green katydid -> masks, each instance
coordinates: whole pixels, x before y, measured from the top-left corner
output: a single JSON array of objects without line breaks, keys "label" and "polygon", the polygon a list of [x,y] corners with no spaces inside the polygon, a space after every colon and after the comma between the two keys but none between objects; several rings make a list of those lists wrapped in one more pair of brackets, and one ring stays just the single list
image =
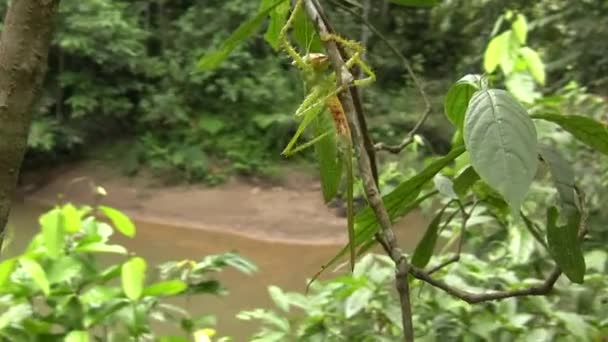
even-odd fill
[{"label": "green katydid", "polygon": [[[331,71],[328,57],[321,53],[309,53],[301,56],[292,45],[288,38],[288,31],[292,27],[298,12],[302,10],[303,0],[297,0],[288,19],[279,34],[280,45],[293,60],[292,64],[301,71],[307,93],[305,98],[296,111],[295,117],[301,120],[296,132],[282,153],[288,156],[314,145],[318,148],[324,148],[321,144],[333,138],[336,144],[338,157],[335,167],[338,171],[337,184],[341,176],[340,160],[343,164],[346,175],[347,193],[347,222],[350,247],[350,257],[351,271],[354,267],[356,253],[354,241],[353,170],[353,149],[351,134],[346,115],[338,95],[346,86],[337,86],[335,73]],[[358,86],[365,85],[375,81],[375,75],[369,66],[360,58],[365,49],[359,43],[345,39],[334,34],[320,35],[322,41],[332,40],[346,48],[352,54],[345,63],[345,67],[349,69],[356,65],[360,67],[368,76],[362,79],[353,80],[351,86]],[[329,109],[334,123],[333,127],[317,132],[318,136],[303,144],[296,146],[297,141],[304,131],[311,123],[315,123],[325,108]],[[335,196],[335,192],[325,198]]]}]

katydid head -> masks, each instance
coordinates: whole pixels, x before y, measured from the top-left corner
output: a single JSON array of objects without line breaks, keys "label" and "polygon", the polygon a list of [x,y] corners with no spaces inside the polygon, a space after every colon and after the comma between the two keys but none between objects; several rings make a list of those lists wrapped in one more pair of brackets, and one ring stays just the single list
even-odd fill
[{"label": "katydid head", "polygon": [[326,71],[329,65],[329,60],[328,56],[322,53],[307,53],[303,58],[304,62],[309,65],[311,66],[314,71]]}]

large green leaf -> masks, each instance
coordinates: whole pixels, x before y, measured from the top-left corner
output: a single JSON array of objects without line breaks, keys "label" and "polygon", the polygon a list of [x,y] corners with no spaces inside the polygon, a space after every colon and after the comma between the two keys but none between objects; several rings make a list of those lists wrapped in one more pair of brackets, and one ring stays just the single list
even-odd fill
[{"label": "large green leaf", "polygon": [[65,241],[64,218],[62,210],[58,208],[54,208],[54,209],[42,215],[39,220],[42,227],[42,234],[44,243],[50,258],[57,258],[62,254]]},{"label": "large green leaf", "polygon": [[121,279],[123,290],[127,297],[132,300],[137,300],[141,297],[143,290],[145,280],[146,266],[145,260],[139,257],[133,257],[122,265]]},{"label": "large green leaf", "polygon": [[135,226],[129,217],[117,210],[113,208],[105,206],[100,206],[99,208],[112,222],[115,228],[123,234],[128,237],[134,237],[136,232]]},{"label": "large green leaf", "polygon": [[223,42],[218,49],[202,57],[198,63],[198,68],[203,71],[207,71],[217,68],[230,54],[237,46],[255,33],[272,10],[287,0],[277,0],[264,7],[261,8],[256,15],[243,23],[225,40]]},{"label": "large green leaf", "polygon": [[404,6],[421,7],[430,7],[436,5],[438,2],[438,0],[388,0],[391,2],[400,5]]},{"label": "large green leaf", "polygon": [[427,228],[425,234],[421,240],[416,247],[412,256],[411,263],[415,266],[420,268],[424,268],[428,264],[435,249],[436,244],[438,237],[438,233],[442,217],[446,207],[444,207],[433,219]]},{"label": "large green leaf", "polygon": [[534,124],[523,107],[505,90],[489,89],[477,92],[472,98],[465,117],[464,134],[464,140],[471,159],[471,163],[483,181],[499,192],[511,206],[513,212],[518,212],[536,173],[538,162],[537,134]]},{"label": "large green leaf", "polygon": [[50,286],[46,274],[44,270],[38,262],[33,259],[26,257],[21,257],[19,260],[21,265],[27,274],[31,277],[38,287],[42,290],[44,294],[48,296],[50,293]]},{"label": "large green leaf", "polygon": [[580,141],[604,154],[608,155],[608,126],[591,118],[585,116],[573,115],[543,114],[536,114],[531,117],[537,119],[541,119],[552,122],[557,124],[567,131]]},{"label": "large green leaf", "polygon": [[[336,139],[336,134],[331,133],[326,135],[314,145],[315,153],[319,167],[323,196],[326,203],[334,198],[337,194],[342,176],[342,158],[340,158]],[[333,123],[328,115],[317,115],[312,123],[314,135],[318,136],[330,130],[335,130]]]},{"label": "large green leaf", "polygon": [[[279,42],[280,32],[287,20],[288,15],[290,7],[290,3],[286,1],[276,6],[269,14],[270,18],[267,30],[264,36],[265,40],[274,48],[272,49],[278,50],[279,46]],[[270,7],[275,0],[263,0],[261,7],[262,8]]]},{"label": "large green leaf", "polygon": [[466,111],[471,98],[476,91],[480,89],[480,79],[479,75],[466,75],[451,86],[446,96],[444,103],[444,110],[447,117],[458,130],[462,131]]},{"label": "large green leaf", "polygon": [[585,260],[583,255],[578,237],[578,226],[580,219],[580,215],[571,215],[568,219],[566,224],[562,226],[557,224],[559,214],[556,207],[550,207],[547,212],[547,240],[551,254],[558,265],[569,279],[575,283],[583,283],[585,271]]},{"label": "large green leaf", "polygon": [[294,20],[294,24],[293,37],[296,42],[299,46],[301,50],[307,53],[314,52],[323,52],[324,50],[323,44],[320,39],[312,22],[305,11],[298,11]]}]

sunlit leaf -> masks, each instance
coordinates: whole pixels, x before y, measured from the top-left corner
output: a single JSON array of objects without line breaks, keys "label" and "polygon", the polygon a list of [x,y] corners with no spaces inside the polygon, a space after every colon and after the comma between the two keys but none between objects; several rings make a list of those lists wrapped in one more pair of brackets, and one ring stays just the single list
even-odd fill
[{"label": "sunlit leaf", "polygon": [[522,47],[519,51],[522,57],[526,64],[528,70],[534,78],[539,84],[544,85],[545,83],[546,76],[544,63],[536,51],[528,47]]},{"label": "sunlit leaf", "polygon": [[123,213],[113,208],[105,206],[100,206],[99,208],[112,222],[115,228],[119,231],[124,235],[128,237],[134,237],[136,232],[135,226],[129,217]]},{"label": "sunlit leaf", "polygon": [[275,286],[269,286],[268,289],[269,294],[271,298],[275,304],[277,306],[285,312],[289,312],[290,303],[288,298],[283,291],[279,287]]},{"label": "sunlit leaf", "polygon": [[32,259],[25,257],[20,257],[19,261],[21,265],[27,274],[33,279],[37,286],[41,289],[44,294],[48,296],[50,293],[50,285],[44,270],[38,262]]},{"label": "sunlit leaf", "polygon": [[358,313],[368,305],[370,300],[373,295],[373,291],[366,287],[361,287],[354,292],[346,299],[345,306],[345,317],[348,319],[354,316]]},{"label": "sunlit leaf", "polygon": [[100,253],[110,253],[123,254],[127,254],[127,251],[125,247],[118,245],[109,245],[102,242],[93,242],[76,247],[75,250],[79,252]]},{"label": "sunlit leaf", "polygon": [[516,18],[512,24],[512,28],[519,41],[521,44],[525,44],[526,42],[527,35],[528,31],[528,27],[526,19],[523,15],[519,14],[516,17]]},{"label": "sunlit leaf", "polygon": [[428,226],[425,233],[423,237],[416,247],[412,257],[411,262],[415,267],[423,268],[427,265],[431,258],[435,249],[436,244],[438,236],[438,232],[443,214],[445,210],[445,208],[440,211],[435,216]]},{"label": "sunlit leaf", "polygon": [[580,242],[577,236],[579,227],[580,215],[571,215],[568,219],[566,225],[560,226],[557,222],[559,214],[556,207],[550,207],[547,212],[547,240],[551,254],[556,262],[562,270],[565,275],[574,283],[583,283],[585,271],[585,260],[581,250]]},{"label": "sunlit leaf", "polygon": [[266,7],[262,7],[255,16],[244,22],[225,40],[223,42],[218,49],[204,56],[199,60],[198,65],[199,70],[206,71],[217,68],[230,54],[237,46],[255,33],[269,14],[274,8],[288,0],[277,0]]},{"label": "sunlit leaf", "polygon": [[471,159],[471,163],[482,180],[500,193],[509,204],[514,212],[518,212],[536,173],[538,162],[537,133],[534,124],[523,107],[507,91],[495,89],[478,91],[472,98],[465,117],[464,134],[464,140]]},{"label": "sunlit leaf", "polygon": [[602,153],[608,155],[608,126],[591,118],[583,116],[575,115],[542,114],[536,114],[531,117],[537,119],[541,119],[555,123],[571,134],[580,141]]},{"label": "sunlit leaf", "polygon": [[121,279],[122,287],[125,294],[130,300],[138,300],[141,296],[143,291],[146,269],[146,261],[139,257],[133,257],[122,265]]},{"label": "sunlit leaf", "polygon": [[56,208],[42,215],[39,220],[42,227],[42,232],[43,240],[49,256],[52,258],[56,258],[62,254],[65,241],[64,218],[62,211],[58,208]]},{"label": "sunlit leaf", "polygon": [[75,233],[79,231],[81,227],[81,212],[77,209],[72,204],[68,203],[69,204],[64,205],[61,210],[62,210],[64,219],[64,228],[67,233],[71,234]]},{"label": "sunlit leaf", "polygon": [[79,330],[74,330],[67,334],[64,341],[67,342],[88,342],[89,340],[89,334],[87,331]]},{"label": "sunlit leaf", "polygon": [[542,96],[535,88],[534,80],[528,73],[522,72],[514,72],[507,77],[505,83],[506,88],[516,97],[519,101],[527,103],[533,103]]},{"label": "sunlit leaf", "polygon": [[3,288],[6,283],[10,278],[11,275],[15,269],[18,260],[15,258],[10,258],[5,260],[0,263],[0,288]]},{"label": "sunlit leaf", "polygon": [[493,73],[503,57],[503,55],[507,53],[506,50],[508,47],[508,42],[507,42],[509,34],[507,31],[501,34],[492,38],[487,47],[484,56],[484,68],[487,73]]},{"label": "sunlit leaf", "polygon": [[156,283],[145,288],[143,292],[143,296],[171,296],[179,294],[183,292],[187,289],[188,285],[184,282],[179,280],[170,280]]},{"label": "sunlit leaf", "polygon": [[444,106],[444,110],[447,117],[458,130],[462,131],[466,111],[471,98],[476,91],[480,89],[480,82],[479,75],[466,75],[450,87],[445,99]]}]

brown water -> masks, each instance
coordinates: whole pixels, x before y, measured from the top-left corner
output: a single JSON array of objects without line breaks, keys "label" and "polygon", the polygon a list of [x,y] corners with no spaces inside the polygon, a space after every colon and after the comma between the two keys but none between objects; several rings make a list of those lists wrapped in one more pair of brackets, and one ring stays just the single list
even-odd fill
[{"label": "brown water", "polygon": [[[255,324],[238,320],[234,317],[240,310],[261,307],[273,307],[266,290],[269,285],[276,285],[286,290],[297,291],[304,291],[306,279],[313,275],[328,259],[334,255],[340,246],[328,246],[294,245],[264,242],[228,234],[216,233],[193,229],[145,223],[137,223],[137,235],[135,239],[119,238],[119,242],[138,255],[147,259],[151,266],[169,260],[198,259],[206,255],[235,250],[255,263],[260,271],[251,277],[232,270],[224,271],[219,278],[231,293],[225,297],[215,297],[207,296],[192,300],[188,303],[184,300],[177,303],[185,306],[194,314],[215,314],[218,319],[218,333],[234,337],[235,341],[245,341],[256,328]],[[7,252],[11,254],[21,250],[37,229],[37,218],[46,209],[38,205],[26,203],[13,207],[8,227],[15,229],[15,237]],[[417,242],[423,233],[424,221],[420,215],[414,214],[403,220],[396,229],[405,249],[411,249]],[[327,273],[326,278],[336,274]]]}]

